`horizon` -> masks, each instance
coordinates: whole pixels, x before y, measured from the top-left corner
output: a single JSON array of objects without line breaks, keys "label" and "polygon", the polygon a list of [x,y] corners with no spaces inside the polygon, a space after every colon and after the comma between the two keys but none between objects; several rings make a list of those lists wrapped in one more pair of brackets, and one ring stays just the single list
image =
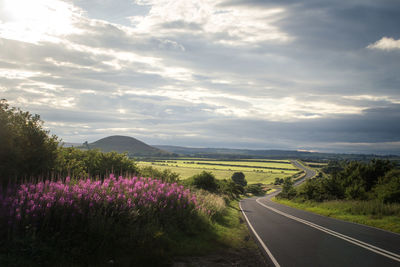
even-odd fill
[{"label": "horizon", "polygon": [[392,155],[400,155],[400,16],[400,2],[391,0],[318,1],[314,0],[291,1],[229,0],[205,1],[183,0],[107,0],[99,2],[92,0],[4,0],[0,5],[0,95],[11,105],[41,116],[50,132],[71,143],[97,140],[103,137],[117,134],[133,136],[146,143],[190,147],[271,150],[303,150],[330,153]]},{"label": "horizon", "polygon": [[312,150],[314,151],[309,150],[293,149],[283,149],[275,148],[277,149],[263,148],[259,148],[233,147],[212,147],[190,146],[186,146],[166,144],[153,144],[145,142],[132,136],[124,135],[114,135],[110,136],[106,136],[96,140],[91,141],[87,140],[80,142],[68,142],[64,140],[60,142],[69,145],[83,145],[86,141],[90,144],[103,139],[114,136],[124,137],[128,137],[133,138],[148,145],[153,147],[162,146],[181,147],[185,148],[204,149],[218,149],[239,150],[243,150],[266,151],[291,151],[302,152],[317,153],[338,154],[351,155],[349,154],[366,155],[389,156],[400,156],[400,154],[370,153],[356,153],[350,152],[320,151]]}]

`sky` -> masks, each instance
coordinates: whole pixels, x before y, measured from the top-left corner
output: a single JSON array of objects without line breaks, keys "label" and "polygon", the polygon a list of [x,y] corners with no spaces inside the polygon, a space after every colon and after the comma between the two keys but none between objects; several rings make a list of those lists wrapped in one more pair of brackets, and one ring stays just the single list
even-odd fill
[{"label": "sky", "polygon": [[180,146],[303,150],[327,152],[400,154],[400,1],[396,0],[286,0],[201,0],[1,0],[0,5],[0,98],[6,98],[10,105],[41,115],[45,128],[66,142],[92,142],[110,135],[122,135],[131,136],[150,144],[176,145]]}]

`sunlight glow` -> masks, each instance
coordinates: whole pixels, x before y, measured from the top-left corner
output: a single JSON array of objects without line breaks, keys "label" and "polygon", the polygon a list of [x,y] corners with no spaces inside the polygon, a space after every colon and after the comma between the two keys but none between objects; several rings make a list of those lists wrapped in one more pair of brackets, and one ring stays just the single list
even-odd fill
[{"label": "sunlight glow", "polygon": [[31,43],[38,43],[43,41],[58,42],[61,36],[72,33],[77,33],[80,31],[73,26],[75,18],[80,14],[78,9],[72,5],[63,1],[55,0],[37,0],[33,1],[29,0],[4,0],[3,4],[0,7],[0,37]]}]

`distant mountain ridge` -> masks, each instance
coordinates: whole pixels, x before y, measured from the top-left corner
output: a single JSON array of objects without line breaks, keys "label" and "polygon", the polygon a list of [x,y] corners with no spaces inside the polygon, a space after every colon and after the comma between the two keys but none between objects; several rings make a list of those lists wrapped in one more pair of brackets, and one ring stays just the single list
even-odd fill
[{"label": "distant mountain ridge", "polygon": [[80,148],[87,149],[98,149],[104,152],[109,152],[114,151],[120,153],[128,152],[127,153],[129,157],[143,157],[154,156],[162,156],[166,157],[170,156],[174,156],[174,154],[163,150],[158,148],[153,147],[133,137],[116,135],[103,138],[87,145],[83,144]]},{"label": "distant mountain ridge", "polygon": [[199,148],[164,145],[149,145],[135,138],[127,136],[115,135],[100,139],[92,143],[86,144],[64,143],[63,147],[75,147],[81,149],[98,149],[104,152],[109,152],[114,151],[120,153],[127,152],[129,157],[161,157],[166,158],[182,156],[187,157],[191,157],[229,159],[238,158],[236,159],[255,158],[288,159],[288,158],[305,160],[310,161],[345,159],[346,160],[369,160],[374,158],[389,159],[400,162],[400,157],[395,155],[390,155],[382,156],[371,154],[351,154],[325,153],[289,150],[263,150],[241,149],[219,148]]},{"label": "distant mountain ridge", "polygon": [[371,154],[360,154],[328,153],[312,152],[292,150],[263,150],[241,149],[217,148],[198,148],[163,145],[152,145],[154,147],[184,156],[191,157],[203,157],[226,158],[260,158],[283,159],[294,158],[292,159],[311,160],[334,160],[338,159],[355,160],[369,160],[374,158],[391,159],[400,160],[400,157],[395,155],[389,155],[383,156]]}]

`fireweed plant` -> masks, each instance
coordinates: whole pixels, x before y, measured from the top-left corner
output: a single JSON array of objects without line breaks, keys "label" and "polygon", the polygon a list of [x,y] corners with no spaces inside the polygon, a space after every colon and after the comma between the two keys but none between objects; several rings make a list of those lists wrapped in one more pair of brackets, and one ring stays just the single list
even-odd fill
[{"label": "fireweed plant", "polygon": [[[8,251],[0,251],[0,256],[7,255],[21,255],[30,260],[37,258],[36,263],[45,265],[52,263],[52,257],[62,258],[66,262],[72,262],[76,264],[98,260],[101,265],[103,260],[115,261],[124,249],[133,249],[127,254],[133,257],[123,260],[124,264],[152,260],[157,263],[153,255],[161,255],[168,254],[168,248],[165,244],[170,239],[169,232],[189,234],[194,234],[203,231],[211,212],[206,206],[198,202],[195,194],[175,183],[165,183],[157,179],[138,177],[127,178],[111,176],[103,181],[90,179],[72,180],[68,177],[63,181],[52,181],[48,180],[35,183],[26,183],[19,186],[13,193],[10,191],[1,197],[1,218],[3,241],[8,243],[1,245]],[[10,263],[21,264],[21,262],[14,262],[12,258]]]}]

